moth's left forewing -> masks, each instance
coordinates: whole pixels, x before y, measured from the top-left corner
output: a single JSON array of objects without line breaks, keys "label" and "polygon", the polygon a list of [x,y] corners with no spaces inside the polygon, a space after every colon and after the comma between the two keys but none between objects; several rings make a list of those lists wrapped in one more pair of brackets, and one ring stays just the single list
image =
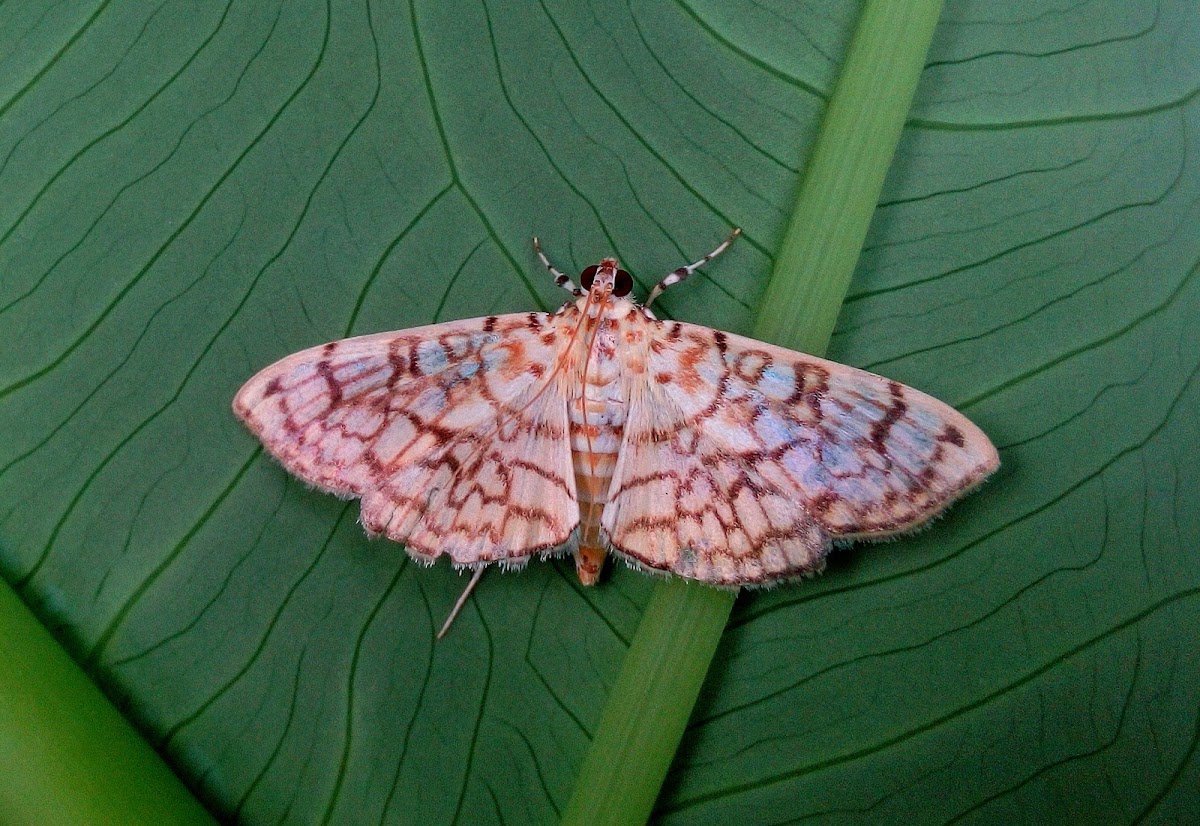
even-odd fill
[{"label": "moth's left forewing", "polygon": [[996,449],[980,428],[947,404],[899,382],[852,367],[739,336],[727,335],[724,340],[729,395],[745,394],[741,404],[765,450],[764,469],[779,486],[792,485],[811,514],[837,539],[883,538],[914,529],[944,510],[948,505],[983,482],[1000,465]]},{"label": "moth's left forewing", "polygon": [[644,369],[627,371],[629,407],[623,439],[602,523],[614,551],[635,565],[729,587],[789,579],[821,569],[831,538],[807,512],[791,484],[781,486],[770,479],[756,458],[761,448],[746,404],[746,390],[730,380],[721,334],[706,328],[670,322],[655,325],[644,355]]},{"label": "moth's left forewing", "polygon": [[996,451],[982,431],[954,409],[914,389],[873,374],[750,339],[678,322],[658,323],[644,355],[644,369],[630,377],[630,411],[602,525],[616,551],[638,564],[721,585],[770,583],[819,570],[833,539],[882,538],[916,528],[982,481],[999,465]]}]

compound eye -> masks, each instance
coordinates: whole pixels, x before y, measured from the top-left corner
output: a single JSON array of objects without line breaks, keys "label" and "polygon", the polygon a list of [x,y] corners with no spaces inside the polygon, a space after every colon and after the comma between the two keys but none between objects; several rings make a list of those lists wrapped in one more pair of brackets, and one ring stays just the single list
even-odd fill
[{"label": "compound eye", "polygon": [[590,290],[599,267],[599,265],[592,265],[585,268],[582,272],[580,278],[582,288],[586,290]]},{"label": "compound eye", "polygon": [[627,295],[632,291],[633,285],[633,281],[631,275],[626,271],[622,269],[618,269],[615,276],[612,294],[618,297],[622,297]]}]

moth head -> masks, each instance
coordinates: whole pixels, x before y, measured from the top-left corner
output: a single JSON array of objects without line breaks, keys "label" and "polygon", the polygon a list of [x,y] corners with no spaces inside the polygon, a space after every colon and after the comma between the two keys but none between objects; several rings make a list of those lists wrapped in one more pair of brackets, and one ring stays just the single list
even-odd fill
[{"label": "moth head", "polygon": [[602,300],[607,299],[609,295],[620,297],[626,296],[631,292],[633,285],[632,277],[627,271],[620,269],[616,260],[612,258],[605,258],[598,264],[586,267],[580,274],[581,287],[590,292],[595,299]]}]

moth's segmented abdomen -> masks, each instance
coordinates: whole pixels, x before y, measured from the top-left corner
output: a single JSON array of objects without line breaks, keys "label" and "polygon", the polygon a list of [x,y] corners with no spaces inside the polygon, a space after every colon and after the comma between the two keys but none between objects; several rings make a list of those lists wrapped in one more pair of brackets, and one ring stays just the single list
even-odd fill
[{"label": "moth's segmented abdomen", "polygon": [[[584,396],[570,402],[568,412],[570,423],[572,454],[580,514],[579,561],[581,577],[585,577],[585,569],[595,567],[597,576],[605,549],[600,532],[601,521],[622,440],[625,417],[625,404],[615,396],[615,383],[608,385],[588,385]],[[588,560],[595,560],[594,567]]]}]

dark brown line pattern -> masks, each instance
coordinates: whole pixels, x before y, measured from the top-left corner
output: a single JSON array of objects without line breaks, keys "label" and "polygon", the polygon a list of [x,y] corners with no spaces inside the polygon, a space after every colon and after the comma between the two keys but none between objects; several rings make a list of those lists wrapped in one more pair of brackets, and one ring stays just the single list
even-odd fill
[{"label": "dark brown line pattern", "polygon": [[[897,382],[762,343],[671,321],[646,353],[646,370],[654,378],[645,405],[656,415],[628,432],[621,457],[623,477],[616,481],[603,525],[615,549],[642,566],[686,574],[719,584],[763,584],[820,570],[834,537],[887,536],[922,524],[996,468],[995,450],[975,426],[947,406]],[[677,436],[693,434],[690,451],[681,451]],[[657,381],[674,370],[675,381]]]},{"label": "dark brown line pattern", "polygon": [[247,382],[234,401],[235,411],[285,467],[308,482],[336,493],[361,497],[364,528],[403,543],[423,563],[447,554],[456,565],[521,564],[532,555],[571,546],[582,582],[595,582],[610,547],[634,565],[728,586],[770,584],[819,571],[834,538],[886,537],[921,525],[989,475],[999,464],[994,448],[977,426],[941,402],[892,380],[742,337],[676,321],[659,322],[644,308],[602,292],[617,265],[606,261],[594,275],[593,292],[553,314],[521,312],[333,342],[284,358]]},{"label": "dark brown line pattern", "polygon": [[[285,466],[308,481],[334,491],[364,496],[363,521],[368,529],[407,543],[418,554],[449,553],[456,562],[514,558],[565,544],[578,523],[572,478],[563,474],[570,462],[565,405],[552,403],[555,393],[534,400],[539,386],[528,361],[554,366],[557,355],[540,340],[549,317],[527,313],[450,324],[422,333],[376,336],[331,343],[283,360],[241,392],[234,407]],[[466,427],[451,418],[470,399],[481,399],[486,411]],[[312,422],[294,417],[321,395],[329,402]],[[526,456],[548,455],[550,462],[509,461],[500,443]],[[524,377],[501,381],[496,373],[519,363]],[[353,398],[344,397],[349,386],[356,387]],[[463,510],[446,521],[445,512]],[[507,428],[508,420],[523,424]]]},{"label": "dark brown line pattern", "polygon": [[332,408],[341,404],[342,400],[342,392],[341,385],[334,377],[332,368],[327,360],[323,360],[318,363],[317,368],[318,372],[325,381],[327,386],[326,392],[329,394],[329,406]]}]

